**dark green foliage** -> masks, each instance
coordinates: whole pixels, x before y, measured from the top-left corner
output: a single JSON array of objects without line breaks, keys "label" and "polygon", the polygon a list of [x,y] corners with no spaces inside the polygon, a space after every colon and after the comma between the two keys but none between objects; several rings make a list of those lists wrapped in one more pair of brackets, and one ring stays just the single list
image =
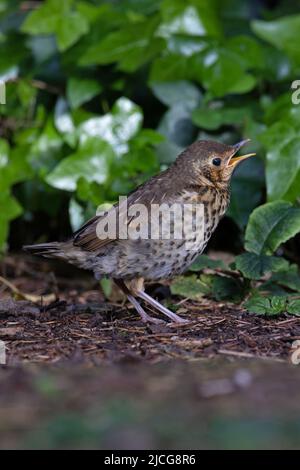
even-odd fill
[{"label": "dark green foliage", "polygon": [[292,314],[290,315],[300,316],[300,300],[298,299],[288,298],[284,296],[277,296],[265,297],[258,295],[254,295],[249,298],[245,304],[245,306],[249,312],[254,313],[260,315],[275,316],[280,314],[287,313]]},{"label": "dark green foliage", "polygon": [[[299,287],[298,271],[293,268],[277,252],[280,246],[300,231],[300,105],[292,102],[292,82],[300,77],[300,17],[295,1],[279,1],[276,8],[267,10],[264,2],[180,0],[130,0],[97,2],[90,0],[46,0],[40,3],[2,0],[0,4],[1,49],[0,64],[0,80],[6,84],[6,104],[0,104],[0,247],[5,249],[8,238],[10,221],[18,217],[21,225],[38,221],[41,214],[48,215],[49,226],[40,227],[38,233],[46,239],[50,225],[59,233],[58,213],[63,210],[73,229],[94,213],[98,204],[114,202],[119,194],[125,194],[174,160],[178,152],[199,137],[233,143],[245,137],[253,139],[248,151],[257,151],[257,156],[242,165],[235,174],[232,185],[232,201],[228,214],[238,226],[241,241],[246,225],[245,246],[247,252],[237,257],[235,268],[241,275],[240,279],[227,273],[213,280],[210,273],[190,278],[192,292],[213,293],[218,300],[232,297],[236,300],[248,291],[250,280],[259,280],[273,273],[268,285],[292,290]],[[224,271],[226,266],[200,258],[190,269],[195,272],[205,267]],[[172,286],[174,293],[181,294],[185,288]]]},{"label": "dark green foliage", "polygon": [[223,261],[219,260],[214,260],[210,258],[206,255],[202,255],[197,258],[189,268],[190,271],[198,272],[206,268],[214,269],[219,268],[225,269],[225,265]]}]

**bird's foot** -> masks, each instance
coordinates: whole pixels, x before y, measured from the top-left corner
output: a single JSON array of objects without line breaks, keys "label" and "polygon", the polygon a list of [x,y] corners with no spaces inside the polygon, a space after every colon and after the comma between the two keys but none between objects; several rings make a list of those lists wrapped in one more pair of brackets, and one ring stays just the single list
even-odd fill
[{"label": "bird's foot", "polygon": [[169,318],[175,323],[181,323],[179,324],[189,323],[189,321],[185,319],[184,319],[167,308],[143,291],[138,291],[137,294],[138,296],[151,305],[157,310],[165,315]]},{"label": "bird's foot", "polygon": [[115,282],[122,291],[124,292],[128,299],[136,309],[140,316],[143,322],[147,322],[157,324],[161,324],[165,321],[149,316],[142,307],[137,300],[134,295],[136,295],[156,309],[158,311],[170,318],[174,323],[179,324],[185,324],[190,322],[182,318],[164,306],[142,290],[136,290],[133,296],[124,282],[124,281],[118,279],[114,279]]},{"label": "bird's foot", "polygon": [[143,322],[147,323],[158,324],[165,324],[165,321],[161,320],[162,319],[155,318],[147,314],[140,304],[139,303],[133,296],[129,295],[128,294],[128,299],[133,305],[139,314]]},{"label": "bird's foot", "polygon": [[145,315],[141,316],[142,321],[145,323],[151,323],[157,325],[162,325],[167,323],[163,320],[153,317],[149,315],[145,312]]}]

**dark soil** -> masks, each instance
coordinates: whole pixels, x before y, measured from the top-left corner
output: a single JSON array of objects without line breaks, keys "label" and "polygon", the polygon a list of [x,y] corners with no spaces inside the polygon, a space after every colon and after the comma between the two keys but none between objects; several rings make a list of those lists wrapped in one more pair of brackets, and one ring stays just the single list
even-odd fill
[{"label": "dark soil", "polygon": [[[28,447],[173,448],[248,448],[263,447],[298,448],[300,440],[299,409],[300,377],[296,366],[291,364],[292,345],[295,340],[300,340],[300,319],[292,317],[269,319],[248,314],[242,308],[232,304],[218,303],[205,299],[197,302],[168,299],[182,316],[190,320],[189,324],[180,326],[169,323],[157,326],[143,324],[133,309],[119,299],[116,291],[113,303],[107,303],[92,278],[74,270],[65,272],[66,267],[30,258],[10,257],[2,265],[2,276],[23,294],[34,294],[36,302],[18,300],[7,286],[0,285],[0,339],[5,342],[7,350],[7,365],[0,367],[0,447]],[[167,288],[149,287],[153,291],[167,292]],[[45,295],[43,302],[38,298]]]}]

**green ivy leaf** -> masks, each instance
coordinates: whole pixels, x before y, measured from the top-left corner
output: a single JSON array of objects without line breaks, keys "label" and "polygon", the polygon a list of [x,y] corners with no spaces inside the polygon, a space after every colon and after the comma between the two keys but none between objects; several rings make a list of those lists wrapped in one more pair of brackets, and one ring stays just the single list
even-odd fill
[{"label": "green ivy leaf", "polygon": [[268,21],[256,20],[251,23],[252,30],[261,38],[268,42],[287,54],[300,65],[300,54],[298,45],[300,40],[300,14],[297,15],[292,15],[280,18],[273,21]]},{"label": "green ivy leaf", "polygon": [[102,85],[98,81],[90,79],[81,79],[72,77],[68,80],[67,89],[67,97],[71,108],[74,109],[80,106],[84,103],[90,100],[97,95],[103,90]]},{"label": "green ivy leaf", "polygon": [[53,125],[53,118],[50,114],[44,126],[38,135],[36,132],[31,132],[28,139],[31,144],[27,157],[34,170],[38,172],[42,176],[54,167],[61,155],[63,143],[62,137]]},{"label": "green ivy leaf", "polygon": [[283,201],[277,201],[275,202],[267,203],[255,209],[251,215],[247,226],[245,238],[245,248],[249,251],[258,254],[258,255],[263,254],[271,255],[279,246],[281,244],[297,234],[300,230],[300,209],[292,206],[291,203]]},{"label": "green ivy leaf", "polygon": [[180,102],[188,109],[192,110],[198,105],[201,98],[201,93],[199,89],[192,83],[188,81],[184,80],[178,80],[173,82],[154,82],[150,84],[152,90],[155,96],[163,103],[167,106],[170,107],[177,104]]},{"label": "green ivy leaf", "polygon": [[142,148],[147,145],[151,145],[155,146],[161,143],[165,140],[164,136],[162,135],[158,132],[151,129],[141,129],[139,133],[134,138],[134,142],[138,147]]},{"label": "green ivy leaf", "polygon": [[77,152],[63,159],[46,178],[46,181],[52,186],[59,189],[70,191],[76,190],[78,180],[82,177],[89,182],[95,182],[99,184],[103,184],[107,181],[109,174],[109,167],[114,157],[114,153],[110,145],[106,142],[98,138],[89,138],[82,143]]},{"label": "green ivy leaf", "polygon": [[133,72],[159,52],[164,47],[164,40],[153,36],[158,24],[157,18],[155,17],[148,20],[127,25],[122,28],[107,35],[100,43],[91,45],[79,60],[80,65],[99,64],[108,64],[118,62],[120,69],[129,72]]},{"label": "green ivy leaf", "polygon": [[221,25],[218,20],[217,9],[214,2],[201,2],[193,0],[187,2],[180,0],[164,0],[161,6],[161,10],[163,21],[157,33],[165,37],[168,37],[172,35],[211,36],[219,37],[221,34]]},{"label": "green ivy leaf", "polygon": [[136,136],[142,125],[143,116],[140,107],[125,97],[120,97],[115,103],[111,111],[102,117],[93,117],[83,122],[79,127],[79,134],[82,142],[91,137],[99,137],[109,143],[117,154],[123,155],[128,152],[129,149],[128,144],[129,140]]},{"label": "green ivy leaf", "polygon": [[157,82],[171,82],[175,80],[183,80],[190,77],[189,63],[188,58],[179,54],[169,54],[164,56],[156,58],[152,63],[150,73],[150,83]]},{"label": "green ivy leaf", "polygon": [[[253,89],[256,84],[256,80],[255,77],[247,72],[243,62],[238,55],[225,48],[212,48],[204,54],[202,59],[203,65],[201,69],[199,69],[197,78],[204,87],[211,92],[212,95],[216,97],[221,97],[229,93],[245,93]],[[194,66],[199,67],[198,61]],[[195,69],[195,76],[197,72]]]},{"label": "green ivy leaf", "polygon": [[262,47],[256,39],[252,37],[244,35],[238,35],[230,38],[226,43],[226,47],[231,51],[235,53],[239,56],[239,59],[243,64],[245,68],[258,69],[256,68],[263,69],[265,65],[265,60],[264,51]]},{"label": "green ivy leaf", "polygon": [[291,188],[300,169],[300,137],[296,137],[284,145],[274,147],[267,152],[266,179],[268,196],[270,200],[274,200],[282,198]]},{"label": "green ivy leaf", "polygon": [[202,107],[195,109],[192,114],[192,119],[195,124],[202,128],[209,130],[214,130],[225,124],[230,125],[238,124],[238,125],[242,126],[245,119],[247,119],[247,115],[248,111],[247,108],[236,108],[222,107],[210,108],[206,106],[202,106]]},{"label": "green ivy leaf", "polygon": [[33,35],[46,34],[54,34],[56,38],[59,50],[63,51],[67,49],[79,39],[82,35],[87,33],[89,29],[89,24],[84,16],[74,9],[73,0],[46,0],[40,7],[36,9],[27,16],[22,26],[22,31]]}]

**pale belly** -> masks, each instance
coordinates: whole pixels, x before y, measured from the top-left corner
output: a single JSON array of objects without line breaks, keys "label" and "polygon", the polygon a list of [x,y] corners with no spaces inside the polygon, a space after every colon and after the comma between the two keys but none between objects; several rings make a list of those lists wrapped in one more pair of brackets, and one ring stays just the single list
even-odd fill
[{"label": "pale belly", "polygon": [[130,279],[142,277],[146,280],[157,280],[169,278],[184,272],[187,268],[205,248],[210,237],[210,230],[204,236],[196,239],[174,240],[151,240],[119,241],[111,245],[109,250],[106,249],[104,253],[93,259],[93,269],[97,278],[108,276],[113,278]]},{"label": "pale belly", "polygon": [[199,255],[203,252],[222,215],[225,211],[225,207],[220,211],[211,212],[211,207],[206,206],[203,216],[203,230],[186,232],[182,239],[161,239],[117,240],[104,247],[104,249],[91,259],[87,268],[93,270],[97,279],[106,276],[113,278],[127,280],[141,277],[149,281],[169,278],[184,272],[195,259]]}]

